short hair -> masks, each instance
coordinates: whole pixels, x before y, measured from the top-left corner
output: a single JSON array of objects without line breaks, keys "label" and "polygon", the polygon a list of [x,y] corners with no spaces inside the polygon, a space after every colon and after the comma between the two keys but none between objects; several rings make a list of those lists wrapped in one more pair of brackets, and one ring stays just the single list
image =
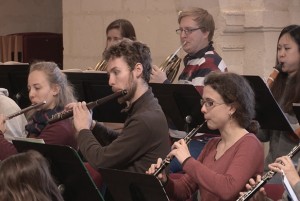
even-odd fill
[{"label": "short hair", "polygon": [[58,99],[56,105],[57,106],[61,108],[62,108],[69,103],[74,102],[76,102],[76,99],[74,95],[74,91],[73,87],[68,81],[66,76],[59,68],[56,63],[52,62],[40,61],[31,64],[29,74],[33,72],[34,71],[41,71],[45,73],[48,81],[49,81],[50,85],[55,84],[57,84],[60,88],[58,95]]},{"label": "short hair", "polygon": [[115,20],[108,25],[106,29],[106,33],[107,35],[109,31],[113,29],[117,29],[120,30],[121,34],[121,35],[123,38],[127,38],[132,40],[136,40],[136,35],[135,30],[131,22],[125,19],[119,19]]},{"label": "short hair", "polygon": [[7,158],[0,163],[0,194],[1,200],[19,201],[24,200],[33,200],[56,201],[63,201],[63,198],[59,191],[57,186],[50,172],[48,161],[38,152],[32,150],[30,151],[13,155]]},{"label": "short hair", "polygon": [[201,8],[195,7],[190,9],[181,11],[178,17],[178,23],[180,23],[183,17],[191,16],[195,18],[193,19],[201,29],[204,32],[209,32],[208,39],[210,41],[214,40],[213,39],[215,27],[215,23],[212,15],[206,10]]},{"label": "short hair", "polygon": [[[210,72],[205,78],[204,82],[204,86],[209,86],[219,93],[225,103],[233,105],[236,110],[232,116],[237,122],[240,126],[244,128],[248,128],[254,125],[251,125],[252,121],[255,116],[255,96],[253,91],[247,80],[243,77],[239,75],[234,73],[224,72]],[[256,128],[250,131],[256,132],[258,128]]]},{"label": "short hair", "polygon": [[150,49],[147,45],[142,43],[138,41],[134,41],[126,39],[123,39],[123,40],[113,45],[106,50],[104,52],[104,59],[107,61],[112,58],[123,58],[129,66],[130,67],[130,71],[132,71],[137,63],[141,63],[143,67],[143,79],[148,83],[149,83],[151,71],[152,71],[152,62]]}]

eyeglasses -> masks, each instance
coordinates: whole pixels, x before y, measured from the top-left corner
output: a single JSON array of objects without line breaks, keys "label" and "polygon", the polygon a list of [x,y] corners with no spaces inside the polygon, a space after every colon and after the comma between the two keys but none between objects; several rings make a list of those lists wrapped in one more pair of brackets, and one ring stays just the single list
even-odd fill
[{"label": "eyeglasses", "polygon": [[181,35],[183,31],[186,35],[188,35],[195,31],[203,28],[204,27],[200,27],[198,28],[190,28],[184,29],[180,28],[176,30],[176,33],[180,35]]},{"label": "eyeglasses", "polygon": [[218,103],[213,100],[209,99],[204,99],[206,100],[202,99],[201,98],[200,103],[203,108],[204,105],[207,109],[211,109],[219,105],[226,104],[224,103]]}]

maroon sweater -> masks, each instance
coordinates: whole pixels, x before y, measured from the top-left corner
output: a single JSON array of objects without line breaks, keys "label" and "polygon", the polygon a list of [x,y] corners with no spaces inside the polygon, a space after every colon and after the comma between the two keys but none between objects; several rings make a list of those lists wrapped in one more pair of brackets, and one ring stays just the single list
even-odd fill
[{"label": "maroon sweater", "polygon": [[217,145],[220,141],[220,137],[211,139],[206,145],[197,160],[190,158],[184,164],[183,169],[186,173],[181,178],[176,180],[169,178],[169,182],[167,183],[166,190],[167,194],[172,198],[183,200],[189,197],[198,189],[200,190],[201,201],[212,201],[235,200],[239,197],[239,192],[243,190],[249,179],[254,176],[263,172],[264,153],[262,143],[252,134],[247,134],[240,139],[223,154],[219,159],[215,160],[216,150]]},{"label": "maroon sweater", "polygon": [[[76,140],[74,134],[75,131],[72,125],[72,122],[68,119],[67,119],[54,123],[55,124],[50,124],[45,127],[37,138],[39,139],[43,139],[44,140],[46,144],[67,145],[72,147],[77,150],[77,145]],[[8,157],[12,155],[17,153],[17,151],[13,144],[7,141],[4,137],[3,133],[0,130],[0,160],[3,160]]]}]

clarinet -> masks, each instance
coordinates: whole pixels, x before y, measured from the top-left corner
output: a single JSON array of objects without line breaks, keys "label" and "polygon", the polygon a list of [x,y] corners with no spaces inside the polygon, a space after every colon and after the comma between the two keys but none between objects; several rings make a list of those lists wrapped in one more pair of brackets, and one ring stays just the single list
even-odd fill
[{"label": "clarinet", "polygon": [[[200,125],[197,126],[191,131],[183,138],[187,145],[191,140],[193,136],[194,137],[197,133],[204,125],[206,122],[206,121],[204,122]],[[168,155],[163,161],[161,165],[153,174],[155,176],[159,176],[157,175],[163,171],[161,170],[164,170],[170,163],[174,157],[175,156],[169,157]]]},{"label": "clarinet", "polygon": [[[107,96],[92,102],[87,103],[86,105],[88,109],[92,109],[97,106],[101,105],[107,102],[120,97],[121,96],[123,96],[127,94],[127,90],[121,90],[123,91],[119,91]],[[73,116],[73,110],[67,110],[69,111],[64,111],[56,114],[51,117],[48,121],[49,124],[52,124],[61,120],[67,119],[68,118],[72,116]]]},{"label": "clarinet", "polygon": [[[277,173],[271,170],[264,175],[263,176],[260,182],[258,183],[243,195],[239,197],[236,201],[246,201],[250,199],[262,186],[276,174]],[[300,149],[300,143],[292,149],[287,155],[288,157],[292,158]]]}]

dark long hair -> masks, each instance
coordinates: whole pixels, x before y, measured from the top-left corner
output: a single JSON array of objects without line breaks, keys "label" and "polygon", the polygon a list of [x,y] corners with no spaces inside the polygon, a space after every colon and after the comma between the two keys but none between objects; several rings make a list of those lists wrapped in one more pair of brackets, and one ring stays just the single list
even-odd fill
[{"label": "dark long hair", "polygon": [[246,128],[250,132],[257,133],[259,126],[258,122],[253,120],[255,116],[255,96],[253,91],[246,79],[239,75],[234,73],[224,72],[226,73],[216,72],[211,72],[205,77],[204,84],[205,86],[209,86],[219,93],[225,103],[233,106],[236,110],[232,116],[242,128]]},{"label": "dark long hair", "polygon": [[[271,91],[275,99],[278,101],[283,97],[282,108],[285,112],[290,113],[292,113],[292,103],[295,102],[300,102],[300,66],[299,67],[299,68],[294,76],[290,78],[289,87],[286,87],[287,82],[288,78],[288,74],[286,73],[280,72],[274,81],[274,82],[271,88]],[[289,34],[292,40],[296,41],[294,42],[298,45],[299,55],[300,53],[300,26],[298,25],[290,25],[286,27],[281,31],[278,40],[277,44],[278,43],[281,37],[285,34]],[[278,59],[278,52],[277,50],[276,59],[276,66],[279,62]]]},{"label": "dark long hair", "polygon": [[23,201],[27,200],[38,201],[63,201],[63,198],[59,191],[57,186],[53,179],[49,169],[48,161],[38,152],[32,150],[27,152],[14,155],[6,159],[0,163],[0,201]]}]

